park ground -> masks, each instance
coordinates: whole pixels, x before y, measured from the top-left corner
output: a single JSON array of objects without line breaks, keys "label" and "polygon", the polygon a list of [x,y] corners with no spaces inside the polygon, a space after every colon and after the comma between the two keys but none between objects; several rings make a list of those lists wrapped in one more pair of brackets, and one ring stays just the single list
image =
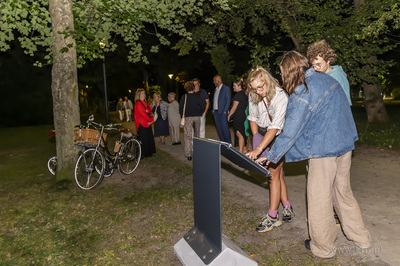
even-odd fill
[{"label": "park ground", "polygon": [[[399,180],[400,166],[400,152],[392,150],[373,148],[362,145],[358,145],[353,153],[351,177],[353,192],[360,206],[366,226],[370,231],[373,241],[373,246],[368,250],[362,251],[358,249],[349,241],[345,237],[340,227],[338,227],[338,234],[336,256],[333,260],[323,260],[313,257],[312,262],[317,263],[337,264],[346,265],[352,264],[379,265],[400,265],[400,257],[399,253],[400,239],[392,236],[400,235],[400,209],[398,205],[400,186]],[[294,258],[294,265],[298,261],[296,255],[305,252],[304,240],[308,238],[306,212],[306,173],[305,162],[284,164],[284,174],[288,189],[289,198],[295,210],[296,218],[291,224],[284,224],[271,232],[261,234],[254,232],[235,237],[242,243],[255,243],[273,239],[277,243],[267,248],[272,251],[278,248],[284,250],[285,255]],[[250,208],[254,208],[256,216],[260,217],[266,214],[269,194],[267,184],[261,177],[238,168],[226,160],[223,160],[222,185],[236,203]],[[185,162],[183,155],[183,147],[170,145],[166,144],[157,146],[161,149]],[[207,125],[206,137],[218,140],[215,127]],[[257,223],[247,224],[253,231]],[[308,264],[303,261],[298,264]],[[259,263],[263,265],[262,259]],[[287,250],[291,250],[287,255]]]},{"label": "park ground", "polygon": [[[157,152],[155,156],[143,159],[135,172],[122,181],[117,173],[103,181],[99,187],[92,191],[80,191],[73,182],[56,183],[46,169],[45,160],[54,153],[54,143],[49,142],[45,132],[50,128],[38,127],[2,129],[0,133],[1,142],[0,187],[1,216],[0,225],[0,265],[7,265],[180,265],[173,247],[193,225],[192,176],[192,164],[183,155],[183,146],[172,146],[168,136],[166,145],[157,145]],[[290,224],[285,224],[268,233],[256,233],[255,228],[267,210],[268,198],[268,186],[264,178],[237,167],[223,159],[222,167],[222,232],[260,265],[400,265],[399,239],[400,231],[399,183],[400,161],[400,151],[357,145],[353,155],[352,176],[351,180],[354,194],[361,208],[366,226],[370,230],[374,243],[370,250],[362,252],[346,239],[339,226],[336,255],[333,259],[318,259],[304,248],[304,240],[308,238],[306,215],[306,173],[304,163],[285,164],[284,169],[290,200],[296,214],[295,220]],[[212,124],[207,126],[206,137],[217,139],[215,128]],[[134,122],[122,124],[134,131]]]}]

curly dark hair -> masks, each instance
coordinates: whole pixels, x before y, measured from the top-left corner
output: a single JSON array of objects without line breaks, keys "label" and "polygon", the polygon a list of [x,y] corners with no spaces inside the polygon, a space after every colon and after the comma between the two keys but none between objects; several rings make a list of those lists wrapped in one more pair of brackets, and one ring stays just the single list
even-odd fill
[{"label": "curly dark hair", "polygon": [[318,56],[322,57],[323,59],[331,64],[335,62],[337,58],[337,56],[333,49],[331,47],[325,40],[323,40],[315,42],[307,47],[307,57],[310,62],[315,59]]}]

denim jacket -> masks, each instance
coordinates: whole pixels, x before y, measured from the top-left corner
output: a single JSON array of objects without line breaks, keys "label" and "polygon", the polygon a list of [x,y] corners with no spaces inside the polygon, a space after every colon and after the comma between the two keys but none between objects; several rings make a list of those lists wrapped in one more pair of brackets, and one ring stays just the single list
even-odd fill
[{"label": "denim jacket", "polygon": [[276,163],[286,154],[286,162],[294,162],[313,158],[332,157],[339,156],[354,149],[354,142],[358,140],[357,132],[351,110],[344,92],[340,85],[335,79],[324,73],[316,72],[312,67],[305,72],[305,78],[309,91],[307,92],[304,84],[298,86],[290,96],[286,113],[286,119],[283,131],[277,138],[270,151],[267,153],[266,158],[272,162]]}]

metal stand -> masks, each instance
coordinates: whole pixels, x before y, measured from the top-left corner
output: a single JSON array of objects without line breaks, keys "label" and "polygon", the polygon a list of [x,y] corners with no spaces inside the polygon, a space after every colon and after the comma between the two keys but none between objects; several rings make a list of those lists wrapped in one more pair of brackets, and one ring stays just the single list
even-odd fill
[{"label": "metal stand", "polygon": [[174,247],[175,252],[183,265],[258,265],[251,258],[225,236],[221,232],[221,155],[239,166],[263,175],[270,176],[269,171],[257,164],[249,158],[235,149],[230,144],[209,139],[194,138],[193,143],[194,147],[193,158],[193,185],[194,207],[194,225]]}]

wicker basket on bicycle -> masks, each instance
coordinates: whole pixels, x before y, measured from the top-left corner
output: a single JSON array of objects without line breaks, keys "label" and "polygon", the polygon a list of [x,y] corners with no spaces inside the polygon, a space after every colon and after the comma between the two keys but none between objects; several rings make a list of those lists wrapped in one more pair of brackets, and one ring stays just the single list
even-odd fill
[{"label": "wicker basket on bicycle", "polygon": [[[78,129],[74,131],[75,135],[75,139],[74,143],[77,145],[88,146],[97,146],[100,135],[100,132],[96,130],[87,128],[85,129]],[[103,132],[103,138],[105,142],[107,135],[107,134]],[[101,146],[104,146],[104,143],[102,139],[101,142]]]}]

